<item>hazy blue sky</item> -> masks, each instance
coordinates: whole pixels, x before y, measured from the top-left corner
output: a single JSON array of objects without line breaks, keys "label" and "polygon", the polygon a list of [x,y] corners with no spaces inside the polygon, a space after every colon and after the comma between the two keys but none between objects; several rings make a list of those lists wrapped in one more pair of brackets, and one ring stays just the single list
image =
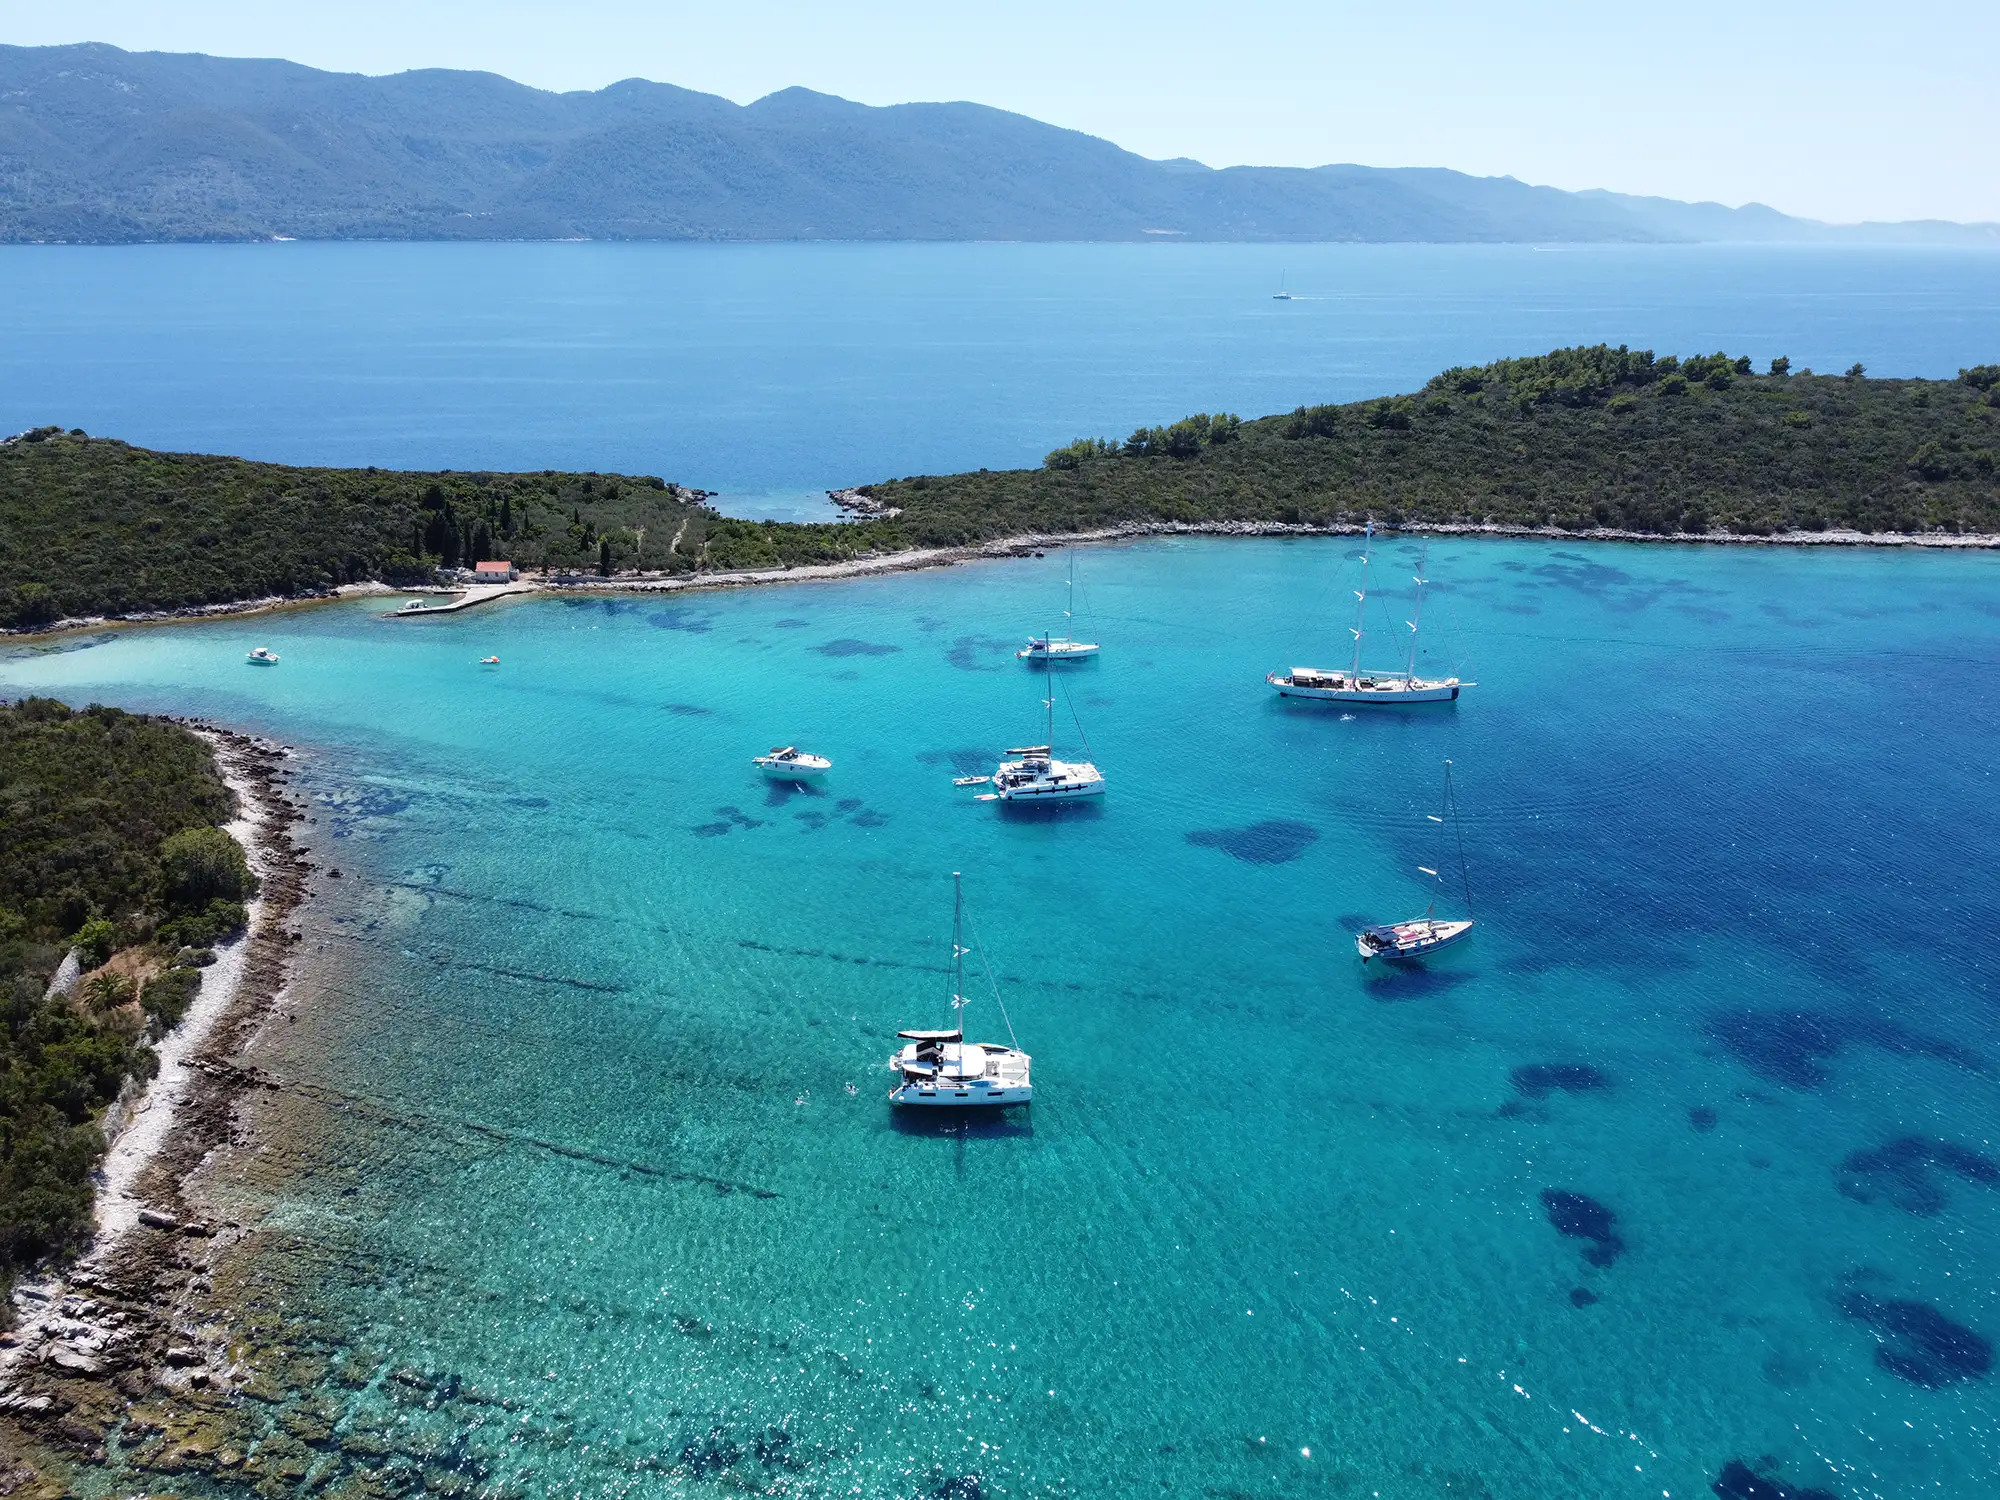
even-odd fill
[{"label": "hazy blue sky", "polygon": [[870,103],[969,98],[1100,135],[1152,157],[1189,155],[1209,163],[1437,165],[1552,184],[1767,204],[1827,219],[1934,217],[2000,220],[1995,101],[2000,98],[2000,6],[1991,1],[1713,0],[1340,3],[1029,0],[980,5],[894,0],[738,3],[633,0],[351,0],[314,5],[278,0],[79,0],[31,8],[14,0],[0,40],[23,44],[92,40],[133,48],[287,57],[321,67],[376,73],[426,66],[489,69],[542,87],[574,90],[639,75],[747,100],[795,83]]}]

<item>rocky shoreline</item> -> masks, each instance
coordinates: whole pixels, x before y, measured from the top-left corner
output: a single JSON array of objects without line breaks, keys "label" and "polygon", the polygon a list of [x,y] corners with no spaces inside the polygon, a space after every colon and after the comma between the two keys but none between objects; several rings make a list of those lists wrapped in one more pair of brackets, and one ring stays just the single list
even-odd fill
[{"label": "rocky shoreline", "polygon": [[[211,1290],[216,1264],[247,1231],[205,1215],[187,1191],[204,1162],[233,1139],[245,1095],[269,1085],[240,1058],[287,984],[297,932],[290,926],[306,893],[311,864],[293,836],[304,808],[287,788],[286,748],[202,722],[188,723],[215,746],[218,763],[234,791],[261,887],[248,931],[238,942],[236,981],[205,1016],[194,1012],[161,1047],[165,1064],[108,1157],[99,1199],[99,1241],[83,1261],[42,1281],[25,1281],[14,1291],[15,1328],[0,1337],[0,1495],[71,1494],[68,1474],[78,1466],[104,1463],[113,1441],[139,1466],[147,1467],[144,1411],[158,1410],[184,1425],[231,1406],[243,1375],[240,1333],[215,1321],[196,1301]],[[131,1143],[126,1138],[142,1130],[151,1138]]]},{"label": "rocky shoreline", "polygon": [[[1121,541],[1157,536],[1296,537],[1360,535],[1362,523],[1317,524],[1270,521],[1205,522],[1129,522],[1082,532],[1027,533],[964,546],[910,549],[833,563],[711,573],[616,577],[567,575],[560,580],[524,577],[524,594],[555,587],[566,593],[680,592],[868,576],[1013,555],[1041,547]],[[1379,524],[1377,534],[1514,538],[1563,542],[1788,547],[1832,547],[1967,551],[2000,550],[2000,533],[1871,533],[1843,530],[1773,532],[1767,536],[1729,532],[1657,533],[1601,528],[1578,530],[1483,523],[1425,523]],[[371,595],[464,591],[436,585],[400,587],[372,582],[298,594],[164,611],[65,619],[43,626],[0,630],[0,636],[30,637],[114,625],[190,620],[256,613]],[[859,491],[833,491],[830,498],[860,515],[897,514],[895,510],[861,512]]]}]

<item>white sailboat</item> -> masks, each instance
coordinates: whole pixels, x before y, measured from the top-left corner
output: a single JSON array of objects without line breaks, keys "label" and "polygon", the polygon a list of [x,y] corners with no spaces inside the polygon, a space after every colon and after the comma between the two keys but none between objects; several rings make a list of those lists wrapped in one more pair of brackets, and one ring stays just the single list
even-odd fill
[{"label": "white sailboat", "polygon": [[1430,581],[1424,576],[1428,544],[1420,556],[1413,618],[1406,623],[1411,633],[1407,660],[1401,670],[1364,671],[1361,664],[1373,529],[1371,521],[1366,528],[1361,565],[1361,588],[1356,591],[1357,605],[1353,659],[1347,670],[1295,666],[1287,673],[1267,673],[1267,682],[1282,696],[1373,706],[1393,706],[1456,702],[1462,689],[1474,685],[1456,677],[1422,678],[1415,671],[1418,635],[1425,589]]},{"label": "white sailboat", "polygon": [[[1356,937],[1357,950],[1364,963],[1374,959],[1403,960],[1418,959],[1468,937],[1475,924],[1472,919],[1469,886],[1451,779],[1452,762],[1446,759],[1442,815],[1428,815],[1431,822],[1439,824],[1441,843],[1447,819],[1456,844],[1466,916],[1452,921],[1436,917],[1436,894],[1423,916],[1399,923],[1375,925],[1364,928]],[[1417,866],[1440,892],[1444,882],[1437,867]]]},{"label": "white sailboat", "polygon": [[1031,1057],[1020,1049],[989,968],[986,977],[1010,1036],[1010,1045],[965,1042],[962,1015],[970,1002],[964,994],[964,957],[975,950],[964,943],[962,876],[954,871],[954,908],[951,1008],[952,1027],[947,1030],[903,1030],[897,1036],[905,1044],[890,1058],[888,1066],[899,1078],[887,1097],[894,1106],[940,1108],[988,1108],[1030,1104],[1032,1099]]},{"label": "white sailboat", "polygon": [[1054,685],[1045,665],[1046,744],[1011,748],[1002,753],[1015,759],[1003,760],[989,777],[956,777],[955,786],[990,784],[992,790],[978,795],[978,800],[1037,805],[1100,796],[1106,789],[1106,778],[1091,761],[1068,762],[1052,758]]},{"label": "white sailboat", "polygon": [[[1095,657],[1100,650],[1099,643],[1078,640],[1068,635],[1045,634],[1031,639],[1016,655],[1018,659],[1034,662],[1073,662]],[[1070,550],[1068,572],[1068,601],[1064,613],[1066,630],[1073,629],[1074,607],[1074,549]]]}]

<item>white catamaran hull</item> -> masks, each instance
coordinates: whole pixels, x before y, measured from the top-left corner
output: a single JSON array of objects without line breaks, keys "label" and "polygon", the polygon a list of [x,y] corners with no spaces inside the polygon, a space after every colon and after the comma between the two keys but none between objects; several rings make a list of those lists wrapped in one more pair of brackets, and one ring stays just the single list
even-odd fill
[{"label": "white catamaran hull", "polygon": [[994,794],[1000,801],[1030,803],[1051,802],[1092,797],[1103,795],[1106,788],[1105,779],[1099,777],[1093,780],[1069,782],[1040,782],[1005,788]]},{"label": "white catamaran hull", "polygon": [[1456,701],[1464,684],[1458,679],[1431,680],[1388,677],[1349,679],[1343,674],[1327,674],[1300,680],[1297,673],[1288,675],[1272,673],[1266,680],[1281,696],[1372,706],[1401,706]]},{"label": "white catamaran hull", "polygon": [[935,1084],[903,1084],[891,1090],[888,1097],[891,1103],[898,1106],[954,1109],[1024,1105],[1031,1103],[1032,1087],[1026,1084],[1005,1086],[981,1078],[959,1086],[948,1081]]}]

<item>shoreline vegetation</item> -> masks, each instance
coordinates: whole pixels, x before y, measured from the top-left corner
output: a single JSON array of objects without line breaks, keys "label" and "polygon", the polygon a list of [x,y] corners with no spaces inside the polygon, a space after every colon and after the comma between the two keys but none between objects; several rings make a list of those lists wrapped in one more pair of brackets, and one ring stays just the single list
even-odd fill
[{"label": "shoreline vegetation", "polygon": [[[202,1164],[230,1141],[244,1095],[266,1082],[239,1058],[285,988],[296,934],[285,929],[303,897],[310,864],[291,835],[303,811],[286,793],[285,748],[213,725],[131,715],[94,707],[73,713],[43,699],[0,708],[0,716],[27,714],[36,725],[89,723],[172,746],[189,760],[207,796],[202,808],[230,821],[192,825],[203,835],[228,839],[249,879],[238,925],[171,1023],[150,1036],[149,1065],[134,1071],[114,1102],[74,1129],[95,1133],[95,1171],[82,1181],[83,1223],[39,1265],[13,1264],[24,1275],[11,1289],[12,1326],[0,1335],[0,1465],[10,1495],[72,1494],[66,1471],[102,1462],[110,1433],[132,1420],[134,1397],[146,1393],[226,1403],[233,1398],[228,1372],[241,1331],[197,1310],[190,1301],[208,1288],[214,1266],[247,1232],[206,1212],[195,1189]],[[119,958],[135,954],[144,969],[159,944],[144,940],[118,949],[107,968],[117,974]]]},{"label": "shoreline vegetation", "polygon": [[1041,545],[1162,533],[1342,535],[1362,528],[1586,540],[1998,546],[2000,535],[2000,365],[1973,366],[1951,380],[1869,378],[1859,364],[1837,377],[1718,354],[1681,358],[1600,345],[1444,371],[1415,393],[1243,420],[1207,413],[1136,431],[1123,441],[1080,439],[1051,452],[1039,468],[906,477],[828,493],[849,519],[825,523],[755,522],[718,515],[705,492],[651,476],[549,471],[527,474],[301,468],[214,456],[160,453],[49,426],[0,442],[0,628],[15,632],[222,612],[377,588],[435,586],[438,571],[503,557],[549,586],[654,588],[735,585],[925,566]]}]

